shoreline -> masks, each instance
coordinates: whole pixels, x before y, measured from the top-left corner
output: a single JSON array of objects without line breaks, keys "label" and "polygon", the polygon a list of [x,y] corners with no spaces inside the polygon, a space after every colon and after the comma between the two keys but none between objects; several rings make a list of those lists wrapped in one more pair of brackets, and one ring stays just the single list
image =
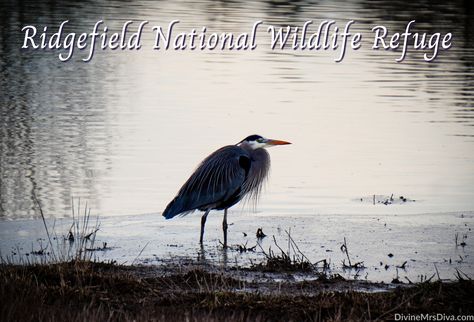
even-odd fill
[{"label": "shoreline", "polygon": [[44,265],[0,265],[1,321],[54,321],[58,320],[79,321],[102,321],[106,320],[123,321],[158,321],[181,320],[204,321],[223,321],[332,320],[336,321],[351,320],[393,319],[396,314],[419,314],[474,315],[474,282],[463,278],[451,283],[427,281],[409,286],[393,286],[389,289],[381,290],[381,284],[344,280],[338,277],[314,281],[272,280],[269,273],[254,273],[266,282],[255,279],[245,279],[228,271],[209,267],[191,265],[185,266],[170,265],[164,268],[145,266],[124,266],[107,263],[73,261],[65,263]]},{"label": "shoreline", "polygon": [[[107,262],[112,261],[122,264],[168,265],[170,261],[180,261],[198,257],[209,264],[225,267],[248,267],[265,259],[265,252],[280,253],[277,244],[286,252],[288,247],[288,233],[311,263],[326,261],[333,273],[338,273],[346,279],[357,279],[388,283],[397,278],[404,282],[418,282],[435,274],[443,280],[455,280],[458,269],[472,278],[474,273],[474,258],[472,254],[472,228],[474,224],[474,212],[430,214],[414,216],[410,215],[319,215],[299,217],[297,221],[290,216],[255,215],[251,217],[232,211],[229,217],[229,244],[233,247],[223,252],[220,242],[222,236],[221,215],[209,216],[203,248],[197,242],[200,216],[193,215],[168,221],[163,220],[156,214],[100,217],[90,216],[88,228],[80,227],[84,235],[94,232],[94,243],[88,243],[87,247],[94,250],[90,259]],[[50,250],[52,245],[66,255],[70,254],[71,246],[67,240],[73,222],[81,224],[82,218],[45,219],[53,241],[51,246],[42,220],[0,221],[0,233],[2,237],[0,252],[3,258],[8,258],[10,263],[47,262],[46,257],[38,255]],[[343,263],[348,264],[347,254],[341,250],[345,239],[351,263],[363,262],[363,270],[346,270]],[[256,237],[257,228],[262,228],[267,237],[260,239]],[[63,260],[71,257],[62,256]],[[289,252],[294,255],[294,249]]]}]

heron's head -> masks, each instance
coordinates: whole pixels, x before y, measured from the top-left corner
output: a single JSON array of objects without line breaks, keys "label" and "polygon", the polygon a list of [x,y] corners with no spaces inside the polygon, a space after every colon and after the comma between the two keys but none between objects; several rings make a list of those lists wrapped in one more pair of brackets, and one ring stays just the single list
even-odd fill
[{"label": "heron's head", "polygon": [[291,144],[290,142],[278,140],[270,139],[263,137],[259,135],[250,135],[237,144],[237,145],[241,146],[239,145],[245,144],[254,150],[262,148],[266,148],[277,145],[284,145]]}]

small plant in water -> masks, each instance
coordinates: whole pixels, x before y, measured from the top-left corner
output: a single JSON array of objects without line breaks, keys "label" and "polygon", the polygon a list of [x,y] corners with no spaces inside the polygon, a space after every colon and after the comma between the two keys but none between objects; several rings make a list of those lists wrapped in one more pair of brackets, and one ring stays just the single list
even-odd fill
[{"label": "small plant in water", "polygon": [[[36,255],[49,255],[49,258],[43,258],[42,261],[47,262],[83,261],[91,260],[94,251],[105,250],[109,249],[105,241],[101,247],[95,247],[96,236],[100,226],[97,216],[95,224],[91,225],[90,220],[91,214],[91,210],[86,203],[83,210],[81,208],[81,203],[79,198],[77,205],[77,210],[74,204],[74,198],[72,201],[72,223],[67,234],[61,238],[58,238],[54,225],[50,231],[43,211],[40,203],[35,194],[33,194],[34,201],[38,208],[40,213],[47,237],[48,245],[43,247],[42,243],[39,251],[32,251],[31,254]],[[46,253],[46,249],[50,250]]]}]

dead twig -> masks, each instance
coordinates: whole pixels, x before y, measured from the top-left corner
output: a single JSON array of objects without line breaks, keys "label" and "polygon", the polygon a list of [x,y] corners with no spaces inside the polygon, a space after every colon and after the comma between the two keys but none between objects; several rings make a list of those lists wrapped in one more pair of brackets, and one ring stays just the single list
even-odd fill
[{"label": "dead twig", "polygon": [[55,252],[54,251],[52,241],[49,232],[46,222],[45,218],[41,205],[38,200],[34,191],[32,193],[33,198],[39,209],[40,214],[42,218],[42,219],[45,229],[53,256],[54,259],[56,260]]},{"label": "dead twig", "polygon": [[340,246],[341,251],[345,253],[348,261],[348,266],[345,262],[345,260],[343,260],[342,265],[343,265],[343,269],[353,269],[353,268],[357,269],[361,269],[365,268],[364,263],[363,261],[357,262],[353,264],[352,263],[349,256],[347,244],[345,236],[343,245]]},{"label": "dead twig", "polygon": [[146,247],[147,247],[150,242],[147,242],[144,246],[139,253],[132,262],[132,266],[138,258],[143,252]]}]

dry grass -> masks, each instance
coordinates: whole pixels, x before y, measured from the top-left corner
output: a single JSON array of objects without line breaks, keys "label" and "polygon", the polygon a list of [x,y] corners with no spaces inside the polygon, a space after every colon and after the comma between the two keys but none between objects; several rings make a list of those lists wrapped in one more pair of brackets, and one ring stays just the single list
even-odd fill
[{"label": "dry grass", "polygon": [[253,264],[249,269],[254,271],[273,272],[313,272],[326,277],[326,270],[328,266],[326,259],[321,260],[316,263],[312,263],[308,258],[299,248],[297,244],[291,236],[291,232],[285,230],[287,237],[287,247],[286,251],[279,245],[274,235],[273,240],[274,244],[279,251],[276,254],[270,247],[268,251],[266,251],[258,244],[266,259],[265,261],[257,264]]},{"label": "dry grass", "polygon": [[71,262],[59,264],[20,266],[2,264],[0,268],[0,321],[165,321],[174,320],[207,321],[277,321],[281,320],[296,321],[343,320],[392,319],[395,313],[423,313],[474,314],[474,283],[470,280],[461,280],[455,283],[423,283],[413,287],[402,287],[390,292],[368,293],[355,291],[335,292],[327,286],[336,282],[317,281],[274,283],[266,284],[266,292],[259,291],[259,285],[237,279],[223,273],[215,273],[194,269],[174,275],[162,276],[152,268],[119,266],[110,264],[87,262]]}]

